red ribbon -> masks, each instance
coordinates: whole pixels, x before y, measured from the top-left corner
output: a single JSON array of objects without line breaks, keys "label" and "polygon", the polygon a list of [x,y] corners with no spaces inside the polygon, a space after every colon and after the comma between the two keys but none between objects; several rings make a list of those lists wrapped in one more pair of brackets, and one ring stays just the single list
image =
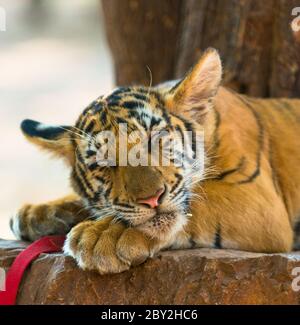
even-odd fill
[{"label": "red ribbon", "polygon": [[42,253],[46,253],[59,252],[61,251],[65,240],[65,236],[48,236],[40,239],[36,241],[30,245],[17,256],[7,274],[6,279],[6,285],[5,287],[6,291],[0,291],[0,305],[15,305],[19,286],[21,282],[24,273],[29,264],[35,259]]}]

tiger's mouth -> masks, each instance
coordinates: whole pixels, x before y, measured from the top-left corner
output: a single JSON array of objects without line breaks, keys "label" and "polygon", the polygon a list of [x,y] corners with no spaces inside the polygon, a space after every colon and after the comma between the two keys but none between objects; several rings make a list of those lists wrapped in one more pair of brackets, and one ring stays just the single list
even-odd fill
[{"label": "tiger's mouth", "polygon": [[135,227],[143,225],[151,222],[157,224],[163,222],[163,219],[166,218],[168,219],[170,214],[171,215],[173,214],[177,211],[173,210],[163,210],[159,209],[161,210],[154,210],[147,213],[138,214],[133,216],[132,215],[123,217],[131,226]]},{"label": "tiger's mouth", "polygon": [[175,197],[172,198],[176,200],[169,200],[166,202],[153,209],[144,209],[137,211],[131,211],[127,214],[124,210],[118,212],[120,213],[117,219],[122,220],[131,227],[145,228],[147,227],[159,229],[169,227],[176,223],[178,216],[186,216],[187,207],[184,200],[179,200],[183,198],[181,198],[177,201]]},{"label": "tiger's mouth", "polygon": [[160,239],[158,240],[168,241],[168,239],[172,238],[181,230],[182,230],[188,219],[187,215],[182,212],[175,211],[169,212],[167,213],[157,213],[156,215],[146,222],[136,227],[150,237]]},{"label": "tiger's mouth", "polygon": [[182,187],[174,193],[170,193],[165,190],[164,199],[156,208],[147,208],[140,205],[134,207],[118,202],[114,202],[111,206],[116,214],[115,219],[124,222],[127,226],[140,229],[153,237],[161,236],[161,234],[174,233],[173,229],[178,229],[180,224],[181,225],[185,224],[188,218],[187,214],[188,208],[188,192],[186,188]]},{"label": "tiger's mouth", "polygon": [[123,219],[129,226],[134,227],[140,230],[152,238],[164,239],[172,236],[186,224],[188,218],[185,212],[177,209],[166,209],[160,208],[150,214],[145,215],[127,216],[129,217],[124,216]]}]

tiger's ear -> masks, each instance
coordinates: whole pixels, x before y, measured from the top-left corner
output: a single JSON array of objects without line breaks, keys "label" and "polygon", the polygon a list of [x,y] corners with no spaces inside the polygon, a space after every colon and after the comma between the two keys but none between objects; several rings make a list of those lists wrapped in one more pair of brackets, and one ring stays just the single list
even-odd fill
[{"label": "tiger's ear", "polygon": [[201,122],[209,109],[219,87],[222,77],[222,66],[219,54],[216,49],[208,48],[198,62],[185,77],[172,88],[166,95],[166,103],[167,107],[170,111],[180,115],[184,114]]},{"label": "tiger's ear", "polygon": [[25,119],[21,124],[21,129],[26,138],[31,142],[43,149],[45,149],[52,153],[56,156],[60,157],[66,160],[69,164],[74,165],[75,155],[74,148],[70,134],[72,127],[64,126],[55,126],[47,125],[36,121]]}]

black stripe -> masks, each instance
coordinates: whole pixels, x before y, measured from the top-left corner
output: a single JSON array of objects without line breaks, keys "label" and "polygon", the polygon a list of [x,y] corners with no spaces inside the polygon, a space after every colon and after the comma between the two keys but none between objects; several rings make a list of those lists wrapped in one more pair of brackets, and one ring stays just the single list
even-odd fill
[{"label": "black stripe", "polygon": [[80,178],[82,183],[85,187],[86,188],[92,193],[92,194],[88,196],[93,197],[94,193],[94,190],[92,186],[88,180],[86,178],[85,172],[79,163],[78,165],[77,163],[76,167],[80,175]]},{"label": "black stripe", "polygon": [[113,92],[107,99],[112,98],[118,96],[118,97],[123,98],[126,96],[131,96],[137,99],[138,100],[149,102],[149,95],[153,95],[155,94],[152,90],[143,88],[141,87],[136,87],[132,88],[128,87],[121,87]]},{"label": "black stripe", "polygon": [[221,232],[221,228],[220,224],[219,224],[216,231],[215,235],[214,244],[214,248],[218,249],[222,249],[222,243]]},{"label": "black stripe", "polygon": [[110,194],[112,189],[112,185],[107,189],[106,190],[104,194],[105,199],[108,200]]},{"label": "black stripe", "polygon": [[114,91],[110,96],[113,96],[123,94],[127,92],[133,91],[132,90],[132,88],[128,87],[120,87]]},{"label": "black stripe", "polygon": [[165,121],[167,125],[173,129],[173,126],[171,124],[170,117],[165,108],[166,107],[160,106],[159,106],[162,112],[162,116]]},{"label": "black stripe", "polygon": [[98,175],[93,176],[99,181],[103,183],[104,185],[105,183],[106,182],[104,178]]},{"label": "black stripe", "polygon": [[74,134],[70,134],[70,141],[72,148],[73,152],[76,152],[77,146],[77,144],[75,140],[75,136]]},{"label": "black stripe", "polygon": [[150,117],[147,113],[143,112],[142,112],[140,116],[140,117],[139,121],[141,125],[144,129],[146,131],[148,131],[148,125],[146,123],[146,119],[149,119],[150,121]]},{"label": "black stripe", "polygon": [[183,199],[184,199],[184,202],[182,203],[183,207],[184,205],[186,206],[183,208],[187,207],[187,198],[188,190],[184,188],[183,188],[181,189],[180,189],[173,198],[175,198],[177,203],[180,203],[180,200]]},{"label": "black stripe", "polygon": [[120,219],[119,220],[120,224],[121,223],[126,227],[131,227],[132,223],[133,222],[124,218]]},{"label": "black stripe", "polygon": [[139,119],[140,117],[140,113],[136,110],[131,110],[128,112],[128,116],[131,118],[134,118]]},{"label": "black stripe", "polygon": [[238,184],[244,184],[252,182],[254,179],[260,175],[260,167],[258,164],[257,167],[253,173],[254,174],[252,174],[247,178],[243,180],[238,182]]},{"label": "black stripe", "polygon": [[88,123],[88,125],[84,127],[86,128],[84,128],[86,133],[90,133],[93,129],[95,125],[95,121],[93,120],[92,120]]},{"label": "black stripe", "polygon": [[300,220],[297,220],[293,227],[294,235],[293,250],[298,250],[296,251],[300,250]]},{"label": "black stripe", "polygon": [[192,134],[192,144],[193,158],[195,158],[196,152],[196,133],[193,126],[193,123],[178,115],[173,113],[170,114],[174,116],[177,118],[182,121],[186,130],[191,132]]},{"label": "black stripe", "polygon": [[75,126],[77,129],[81,129],[82,127],[85,123],[88,117],[89,116],[80,116],[77,120],[75,124]]},{"label": "black stripe", "polygon": [[176,172],[174,176],[178,179],[177,180],[173,187],[171,188],[170,193],[174,192],[174,191],[178,186],[181,182],[183,178],[183,176],[177,173]]},{"label": "black stripe", "polygon": [[243,96],[239,95],[240,100],[241,100],[252,113],[256,121],[257,126],[258,130],[258,148],[256,162],[256,167],[254,171],[250,176],[243,180],[238,182],[238,184],[244,184],[252,182],[256,177],[260,175],[260,169],[261,159],[264,143],[264,129],[263,124],[258,113],[257,113],[249,102],[249,101],[244,98]]},{"label": "black stripe", "polygon": [[152,115],[150,124],[150,128],[151,130],[154,126],[159,125],[162,120],[161,118],[156,118],[154,115],[153,117]]},{"label": "black stripe", "polygon": [[272,179],[274,187],[276,192],[281,195],[281,191],[279,185],[279,181],[277,173],[275,169],[274,163],[273,160],[273,144],[271,139],[269,137],[269,162],[271,170],[272,175]]},{"label": "black stripe", "polygon": [[133,89],[133,91],[137,91],[137,92],[149,95],[158,95],[155,92],[148,88],[138,87],[137,87]]},{"label": "black stripe", "polygon": [[181,125],[176,125],[175,130],[176,128],[176,132],[177,131],[180,133],[181,137],[181,139],[184,139],[184,135],[182,130],[180,126]]},{"label": "black stripe", "polygon": [[[148,127],[145,121],[145,118],[150,118],[149,115],[143,112],[136,110],[131,110],[128,112],[128,116],[131,118],[135,118],[146,131],[148,130]],[[127,123],[125,120],[124,121]]]},{"label": "black stripe", "polygon": [[109,106],[109,110],[116,113],[119,113],[121,108],[120,106]]},{"label": "black stripe", "polygon": [[99,166],[97,162],[95,162],[93,163],[89,165],[88,164],[88,168],[91,172],[92,171],[96,170]]},{"label": "black stripe", "polygon": [[93,104],[92,108],[92,112],[95,113],[96,113],[102,110],[104,106],[104,103],[102,102],[95,101]]},{"label": "black stripe", "polygon": [[106,99],[108,104],[111,105],[119,105],[119,101],[123,98],[120,95],[116,94],[112,93],[114,94],[112,94],[108,97]]},{"label": "black stripe", "polygon": [[[176,131],[180,133],[181,139],[181,141],[182,151],[184,150],[184,135],[182,130],[180,126],[181,125],[176,125],[175,130],[176,128]],[[182,152],[181,154],[181,158],[183,158],[184,153]],[[189,157],[186,157],[188,161],[190,161]]]},{"label": "black stripe", "polygon": [[299,221],[295,223],[294,228],[294,232],[298,235],[300,235],[300,219]]},{"label": "black stripe", "polygon": [[219,136],[218,132],[221,124],[221,117],[220,113],[216,110],[214,106],[212,106],[213,108],[214,113],[215,117],[214,134],[213,143],[213,147],[212,151],[215,151],[219,148],[220,142]]},{"label": "black stripe", "polygon": [[197,243],[196,242],[193,238],[189,238],[190,248],[196,248],[197,247]]},{"label": "black stripe", "polygon": [[174,93],[175,91],[182,82],[184,79],[182,79],[178,81],[169,91],[169,93]]},{"label": "black stripe", "polygon": [[105,125],[107,122],[107,114],[106,110],[103,110],[100,115],[100,120],[103,125]]},{"label": "black stripe", "polygon": [[115,211],[119,212],[117,213],[122,213],[124,215],[137,215],[137,212],[135,211],[123,210],[116,207],[114,207]]},{"label": "black stripe", "polygon": [[144,101],[148,103],[149,102],[149,98],[144,94],[134,93],[130,93],[130,96],[134,97],[135,99],[140,101]]},{"label": "black stripe", "polygon": [[124,207],[132,209],[134,209],[134,206],[132,206],[128,204],[119,202],[117,198],[116,197],[113,201],[114,204],[120,206],[120,207]]},{"label": "black stripe", "polygon": [[225,178],[225,177],[238,171],[242,168],[245,162],[245,157],[241,157],[241,158],[237,166],[234,168],[227,170],[224,171],[218,175],[215,179],[217,180],[221,180]]},{"label": "black stripe", "polygon": [[96,151],[90,149],[86,151],[86,158],[89,158],[95,155],[96,155]]},{"label": "black stripe", "polygon": [[122,103],[122,107],[126,108],[127,109],[132,109],[140,107],[144,107],[144,103],[140,101],[128,100],[130,101],[126,101]]},{"label": "black stripe", "polygon": [[76,156],[79,162],[83,165],[85,165],[85,162],[82,155],[81,154],[77,149],[76,152]]},{"label": "black stripe", "polygon": [[32,120],[27,119],[22,121],[21,126],[22,131],[27,135],[31,136],[32,137],[39,137],[50,140],[53,140],[58,138],[65,133],[70,130],[71,132],[72,128],[71,127],[65,126],[52,126],[39,128],[44,125],[43,124],[33,120]]},{"label": "black stripe", "polygon": [[116,117],[116,120],[118,124],[126,124],[127,126],[127,120],[124,119],[120,117]]},{"label": "black stripe", "polygon": [[93,203],[94,202],[98,202],[101,194],[102,194],[102,189],[98,190],[94,193],[94,194],[92,198]]},{"label": "black stripe", "polygon": [[81,194],[81,196],[86,197],[84,198],[89,198],[88,194],[87,193],[83,184],[77,174],[76,170],[73,170],[72,173],[71,178],[72,176],[72,178],[75,182]]}]

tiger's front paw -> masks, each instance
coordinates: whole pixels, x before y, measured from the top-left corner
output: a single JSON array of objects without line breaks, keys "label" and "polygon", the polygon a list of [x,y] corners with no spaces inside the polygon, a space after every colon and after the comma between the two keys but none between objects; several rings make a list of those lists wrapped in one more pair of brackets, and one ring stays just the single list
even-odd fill
[{"label": "tiger's front paw", "polygon": [[71,213],[63,209],[58,206],[47,204],[33,205],[27,204],[20,209],[10,220],[10,227],[15,236],[19,239],[30,241],[34,241],[44,236],[51,235],[63,235],[67,234],[72,227],[71,222],[67,222],[72,219]]},{"label": "tiger's front paw", "polygon": [[151,244],[151,240],[142,233],[134,228],[128,228],[120,222],[115,222],[109,217],[102,220],[96,221],[86,221],[81,223],[74,227],[68,235],[64,248],[65,253],[73,257],[81,268],[88,270],[95,270],[102,274],[115,273],[119,273],[129,269],[133,265],[137,265],[142,263],[150,256]]}]

